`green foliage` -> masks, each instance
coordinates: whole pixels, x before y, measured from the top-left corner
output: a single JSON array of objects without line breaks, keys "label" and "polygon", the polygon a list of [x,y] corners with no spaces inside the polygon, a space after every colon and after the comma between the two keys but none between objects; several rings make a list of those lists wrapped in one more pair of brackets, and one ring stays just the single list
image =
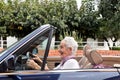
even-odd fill
[{"label": "green foliage", "polygon": [[112,50],[120,50],[120,47],[112,47]]},{"label": "green foliage", "polygon": [[[6,4],[4,1],[2,1],[0,7],[1,5],[0,14],[1,17],[0,22],[0,26],[6,26],[7,32],[7,34],[12,35],[10,36],[22,37],[26,35],[41,25],[44,24],[48,23],[54,26],[58,27],[57,30],[56,34],[58,34],[58,33],[64,36],[67,34],[64,32],[68,31],[72,33],[70,28],[74,27],[74,25],[78,25],[78,23],[73,23],[75,22],[70,20],[74,19],[74,14],[77,9],[76,2],[75,0],[67,1],[62,0],[54,1],[42,0],[44,1],[39,2],[39,0],[26,0],[23,2],[18,1],[20,0],[8,0]],[[72,26],[68,27],[68,24],[66,24],[68,19],[69,19],[71,25],[72,23]],[[71,4],[74,3],[74,6]],[[71,11],[72,9],[73,11],[73,12]],[[77,16],[76,17],[77,19]]]},{"label": "green foliage", "polygon": [[6,26],[6,30],[8,35],[19,37],[22,37],[28,34],[32,31],[38,27],[42,24],[44,24],[44,18],[43,20],[44,16],[43,18],[41,14],[40,16],[41,10],[40,4],[38,4],[38,0],[33,1],[31,0],[27,0],[23,2],[21,2],[18,0],[12,0],[14,1],[8,0],[8,2],[7,3],[3,2],[0,3],[1,4],[0,15],[1,19],[0,17],[0,26]]},{"label": "green foliage", "polygon": [[7,33],[6,32],[6,27],[0,27],[0,35]]},{"label": "green foliage", "polygon": [[[41,25],[46,24],[50,24],[56,27],[57,27],[56,33],[55,34],[55,38],[57,41],[66,36],[74,36],[78,40],[82,40],[86,41],[87,38],[95,38],[93,39],[99,38],[103,38],[105,41],[107,38],[111,38],[111,40],[114,36],[114,41],[118,40],[120,37],[120,13],[120,1],[118,0],[101,0],[98,11],[96,10],[95,10],[93,2],[95,0],[83,0],[80,10],[77,9],[77,7],[76,0],[32,0],[27,0],[23,1],[19,0],[7,0],[7,2],[4,2],[4,0],[1,0],[0,3],[0,27],[5,27],[6,31],[5,30],[3,32],[9,34],[7,35],[15,36],[19,38],[20,38],[28,34],[32,31],[37,28]],[[0,29],[0,30],[4,30],[3,29]],[[102,17],[99,16],[101,15]]]},{"label": "green foliage", "polygon": [[[99,37],[100,37],[107,41],[108,42],[107,38],[110,38],[114,43],[119,40],[120,38],[120,0],[101,0],[99,7],[99,14],[101,14],[102,18],[101,16],[100,23],[101,21],[100,33]],[[116,44],[112,44],[114,45]]]},{"label": "green foliage", "polygon": [[[65,37],[66,35],[73,36],[75,35],[74,32],[76,32],[76,37],[78,38],[82,38],[84,36],[90,37],[91,36],[93,37],[96,29],[93,30],[91,29],[88,30],[88,28],[95,28],[93,27],[97,25],[93,23],[98,23],[97,21],[93,22],[96,18],[97,17],[91,15],[97,15],[91,11],[93,7],[92,4],[87,1],[84,1],[85,5],[83,5],[83,9],[77,10],[76,0],[65,0],[67,1],[61,0],[44,0],[40,2],[38,1],[40,0],[26,0],[23,2],[18,1],[20,0],[12,0],[14,1],[8,0],[8,2],[6,3],[2,1],[1,3],[1,7],[0,11],[4,13],[0,13],[1,15],[0,24],[1,22],[0,26],[6,26],[7,32],[7,34],[12,35],[10,36],[22,37],[29,33],[41,25],[44,24],[48,23],[56,27],[57,27],[56,35],[56,39],[60,40],[60,35],[62,35],[62,37]],[[91,34],[89,35],[87,35],[87,32],[91,32]],[[90,15],[88,14],[91,13]]]}]

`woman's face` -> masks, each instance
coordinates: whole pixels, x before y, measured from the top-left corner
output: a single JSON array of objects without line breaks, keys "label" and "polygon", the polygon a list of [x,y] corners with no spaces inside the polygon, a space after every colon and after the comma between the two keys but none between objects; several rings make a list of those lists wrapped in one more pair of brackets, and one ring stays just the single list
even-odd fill
[{"label": "woman's face", "polygon": [[60,54],[61,58],[64,58],[70,55],[71,55],[72,49],[68,47],[67,48],[64,40],[62,40],[60,44],[60,46],[58,50],[58,51]]}]

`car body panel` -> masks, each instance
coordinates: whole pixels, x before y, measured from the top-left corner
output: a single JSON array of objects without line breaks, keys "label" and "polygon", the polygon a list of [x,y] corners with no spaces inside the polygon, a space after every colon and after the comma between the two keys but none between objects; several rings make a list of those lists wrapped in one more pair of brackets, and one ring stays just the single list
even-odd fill
[{"label": "car body panel", "polygon": [[[19,71],[12,73],[5,73],[3,74],[3,72],[0,76],[0,79],[3,78],[1,79],[7,80],[7,78],[10,79],[8,78],[15,80],[68,80],[66,79],[73,80],[119,80],[120,78],[120,76],[116,69],[109,69],[111,70],[105,69],[91,69],[93,70],[89,69],[84,69],[86,70],[60,70],[44,71],[33,70],[35,71],[31,70],[32,71]],[[2,75],[7,75],[9,76],[1,76]]]}]

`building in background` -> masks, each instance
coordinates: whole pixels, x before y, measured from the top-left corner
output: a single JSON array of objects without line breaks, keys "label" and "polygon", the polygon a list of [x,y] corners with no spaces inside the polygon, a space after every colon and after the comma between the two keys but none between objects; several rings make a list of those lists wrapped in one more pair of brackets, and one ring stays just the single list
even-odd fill
[{"label": "building in background", "polygon": [[10,46],[17,41],[18,41],[16,37],[7,36],[9,37],[3,36],[5,37],[1,36],[0,39],[0,47],[2,48],[6,48]]}]

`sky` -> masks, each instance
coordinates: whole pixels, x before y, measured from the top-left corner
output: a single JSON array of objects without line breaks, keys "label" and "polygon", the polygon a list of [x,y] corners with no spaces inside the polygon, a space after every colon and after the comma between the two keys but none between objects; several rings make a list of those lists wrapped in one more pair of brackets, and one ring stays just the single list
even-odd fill
[{"label": "sky", "polygon": [[[94,4],[95,10],[99,10],[98,9],[99,0],[94,0]],[[80,9],[82,2],[82,0],[76,0],[78,8],[78,11]]]},{"label": "sky", "polygon": [[81,5],[81,0],[75,0],[77,1],[78,11],[80,9]]}]

